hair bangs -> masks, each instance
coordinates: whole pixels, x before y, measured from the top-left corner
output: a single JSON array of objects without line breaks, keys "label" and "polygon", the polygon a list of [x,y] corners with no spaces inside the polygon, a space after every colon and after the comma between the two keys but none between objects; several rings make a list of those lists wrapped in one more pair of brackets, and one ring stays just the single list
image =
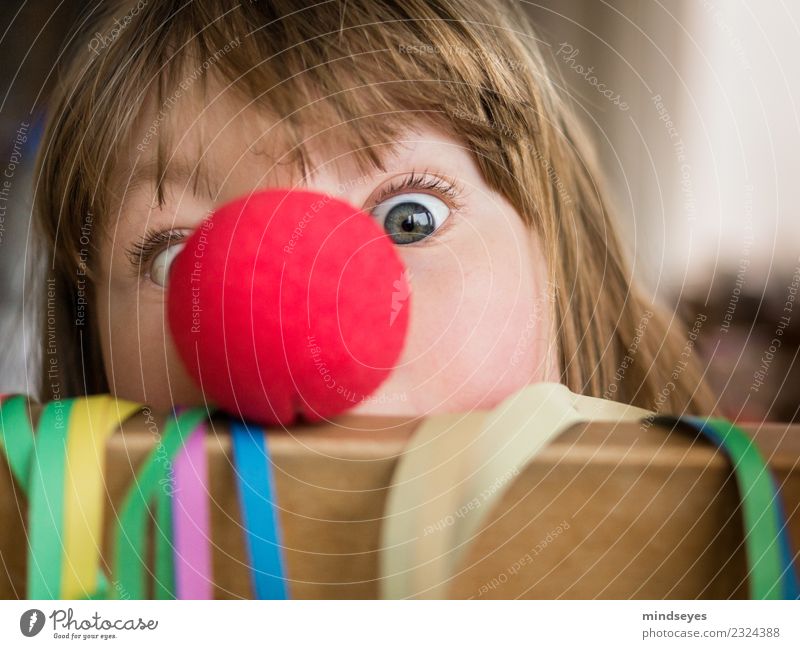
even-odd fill
[{"label": "hair bangs", "polygon": [[[173,124],[183,119],[181,106],[188,96],[195,96],[203,107],[216,99],[213,93],[235,93],[244,106],[255,106],[276,117],[275,131],[263,135],[285,143],[281,164],[293,165],[301,178],[322,161],[311,159],[310,150],[331,149],[353,156],[364,174],[381,168],[386,150],[395,147],[401,132],[423,122],[459,137],[453,128],[454,99],[472,93],[471,102],[480,104],[480,87],[466,82],[458,66],[441,66],[441,57],[431,55],[431,42],[437,41],[435,25],[376,12],[353,11],[342,14],[334,3],[284,13],[272,2],[273,17],[264,6],[257,10],[245,3],[234,11],[223,2],[188,3],[173,12],[169,1],[151,11],[138,27],[121,34],[106,60],[87,72],[95,88],[103,88],[100,104],[94,115],[101,136],[94,141],[108,152],[129,152],[132,146],[144,152],[143,142],[155,151],[156,164],[152,166],[159,202],[163,202],[162,182],[171,151]],[[122,161],[116,156],[97,173],[95,186],[104,189]],[[150,124],[143,117],[149,107],[155,116]],[[386,20],[396,23],[399,29],[386,29]],[[110,78],[101,81],[103,71],[113,71]],[[97,161],[96,152],[86,157]]]}]

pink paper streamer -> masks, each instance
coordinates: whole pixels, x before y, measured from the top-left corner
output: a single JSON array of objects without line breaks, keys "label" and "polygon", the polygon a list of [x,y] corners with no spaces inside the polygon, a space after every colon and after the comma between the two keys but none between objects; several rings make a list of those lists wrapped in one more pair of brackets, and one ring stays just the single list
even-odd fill
[{"label": "pink paper streamer", "polygon": [[174,563],[177,599],[212,600],[212,579],[208,488],[208,472],[204,441],[207,427],[202,423],[190,436],[184,446],[179,452],[174,463],[175,489],[173,500]]}]

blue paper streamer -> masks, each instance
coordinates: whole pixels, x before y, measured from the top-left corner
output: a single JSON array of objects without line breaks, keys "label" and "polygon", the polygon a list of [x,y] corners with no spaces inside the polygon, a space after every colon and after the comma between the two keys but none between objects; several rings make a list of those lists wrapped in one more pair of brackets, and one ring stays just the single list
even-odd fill
[{"label": "blue paper streamer", "polygon": [[237,485],[250,562],[254,594],[257,599],[288,599],[280,529],[274,499],[274,487],[269,457],[263,431],[259,429],[250,430],[245,423],[231,422],[231,432],[237,477]]}]

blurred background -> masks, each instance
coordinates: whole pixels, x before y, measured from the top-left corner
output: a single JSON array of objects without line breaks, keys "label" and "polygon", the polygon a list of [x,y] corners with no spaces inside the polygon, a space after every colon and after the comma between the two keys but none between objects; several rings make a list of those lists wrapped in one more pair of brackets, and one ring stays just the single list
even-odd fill
[{"label": "blurred background", "polygon": [[[707,316],[698,346],[708,362],[708,376],[728,414],[739,419],[800,420],[800,214],[800,181],[794,175],[800,167],[800,77],[793,68],[800,57],[800,3],[686,0],[663,3],[647,0],[549,0],[524,3],[537,25],[544,53],[579,115],[594,135],[637,276],[652,296],[674,308],[692,323],[700,312]],[[4,1],[0,29],[3,64],[0,68],[0,257],[0,392],[36,393],[35,377],[26,370],[31,324],[21,310],[25,268],[33,261],[27,258],[33,166],[40,122],[69,28],[78,19],[84,0]]]}]

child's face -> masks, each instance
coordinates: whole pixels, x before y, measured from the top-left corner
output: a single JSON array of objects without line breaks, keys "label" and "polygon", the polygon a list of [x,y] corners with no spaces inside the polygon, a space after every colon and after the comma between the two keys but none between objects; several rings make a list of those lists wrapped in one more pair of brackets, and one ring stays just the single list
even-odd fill
[{"label": "child's face", "polygon": [[[184,371],[170,337],[165,316],[165,280],[171,256],[180,250],[180,239],[193,230],[215,207],[253,190],[274,187],[300,187],[328,193],[371,212],[395,242],[409,274],[412,291],[410,325],[406,347],[395,371],[376,393],[353,412],[367,414],[421,414],[491,406],[529,382],[558,379],[552,331],[552,292],[545,281],[545,263],[537,241],[510,204],[486,185],[468,150],[446,135],[409,120],[409,129],[384,160],[385,171],[375,170],[364,176],[340,140],[336,147],[308,145],[315,165],[301,181],[292,165],[280,160],[281,148],[275,143],[282,128],[254,108],[242,110],[239,103],[219,100],[201,110],[179,102],[174,109],[179,119],[159,123],[154,110],[144,116],[131,144],[128,166],[117,175],[115,190],[121,201],[100,249],[98,297],[102,352],[111,389],[119,396],[148,403],[157,408],[202,403],[202,396]],[[148,128],[170,129],[174,145],[164,182],[164,204],[159,208],[152,181],[157,139],[144,136]],[[325,142],[336,142],[335,133],[327,133]]]}]

